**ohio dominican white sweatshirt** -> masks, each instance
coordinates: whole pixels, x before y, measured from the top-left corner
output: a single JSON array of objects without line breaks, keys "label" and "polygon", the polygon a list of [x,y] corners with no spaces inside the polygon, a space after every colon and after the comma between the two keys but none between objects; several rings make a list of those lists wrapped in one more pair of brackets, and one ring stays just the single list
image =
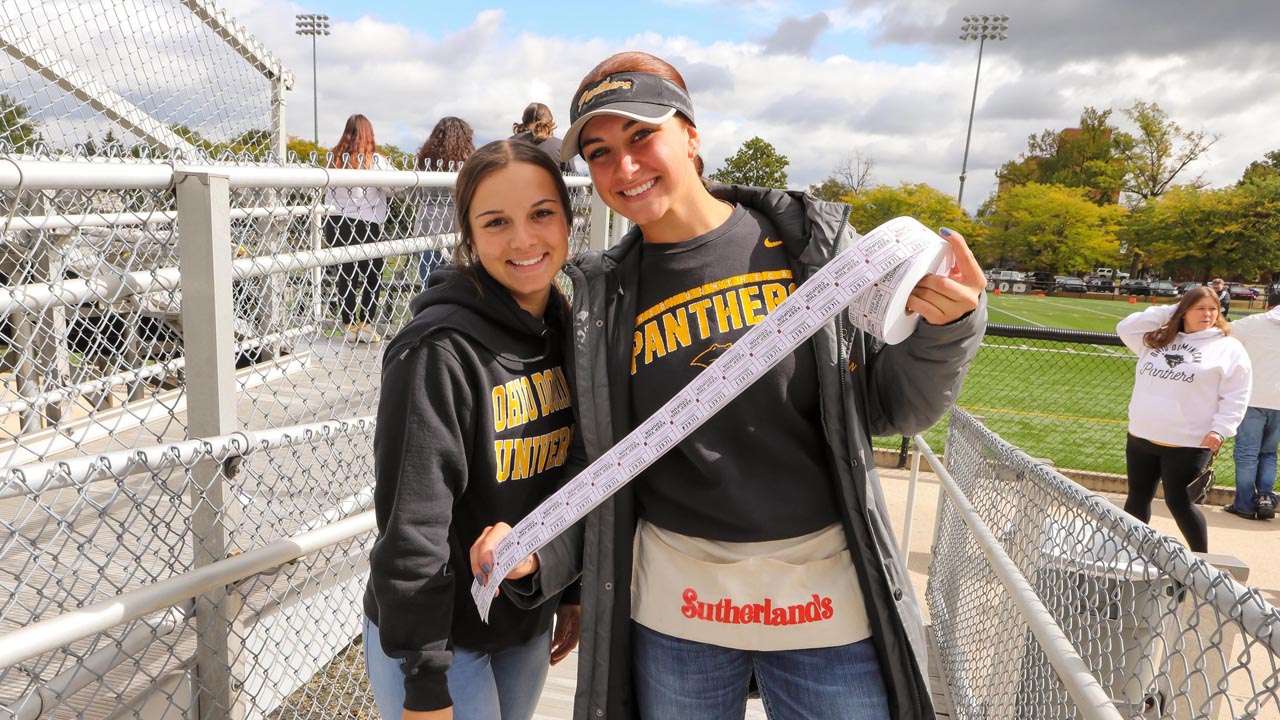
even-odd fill
[{"label": "ohio dominican white sweatshirt", "polygon": [[1249,406],[1280,411],[1280,305],[1265,313],[1259,313],[1236,321],[1231,324],[1233,337],[1237,338],[1244,346],[1253,368],[1252,389]]},{"label": "ohio dominican white sweatshirt", "polygon": [[1129,406],[1129,433],[1157,443],[1187,447],[1199,447],[1205,435],[1213,430],[1225,438],[1233,437],[1249,403],[1251,375],[1251,364],[1242,344],[1216,328],[1194,333],[1178,333],[1173,341],[1164,348],[1154,349],[1144,346],[1143,336],[1164,324],[1173,316],[1175,305],[1153,307],[1125,318],[1117,325],[1117,332],[1127,346],[1138,355],[1134,389]]}]

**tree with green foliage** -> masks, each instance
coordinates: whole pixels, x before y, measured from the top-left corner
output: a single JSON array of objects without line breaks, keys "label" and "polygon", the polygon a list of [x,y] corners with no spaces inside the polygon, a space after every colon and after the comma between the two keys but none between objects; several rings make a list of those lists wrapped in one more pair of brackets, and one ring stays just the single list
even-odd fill
[{"label": "tree with green foliage", "polygon": [[[1122,112],[1135,124],[1135,133],[1121,133],[1117,138],[1117,154],[1124,161],[1125,171],[1123,190],[1144,201],[1160,196],[1171,187],[1187,166],[1204,155],[1220,137],[1215,134],[1210,134],[1203,130],[1187,131],[1168,116],[1158,104],[1139,100]],[[1185,183],[1195,187],[1204,187],[1206,183],[1201,175]]]},{"label": "tree with green foliage", "polygon": [[1143,264],[1163,268],[1167,273],[1190,272],[1203,281],[1217,275],[1255,279],[1280,267],[1280,177],[1272,177],[1217,190],[1211,190],[1187,186],[1174,187],[1134,212],[1122,238],[1143,258]]},{"label": "tree with green foliage", "polygon": [[905,182],[897,186],[877,186],[843,198],[852,208],[849,220],[858,231],[866,232],[887,221],[900,216],[911,216],[930,228],[947,227],[961,233],[971,245],[979,235],[981,228],[974,223],[955,202],[954,197],[925,184],[910,184]]},{"label": "tree with green foliage", "polygon": [[1240,183],[1256,182],[1268,178],[1280,177],[1280,150],[1274,150],[1264,154],[1264,160],[1251,162],[1244,172]]},{"label": "tree with green foliage", "polygon": [[34,151],[38,143],[42,141],[39,124],[30,117],[29,109],[24,105],[12,99],[8,95],[0,94],[0,144],[12,152],[21,153],[29,153]]},{"label": "tree with green foliage", "polygon": [[725,159],[724,166],[711,175],[709,179],[715,182],[727,184],[734,184],[785,189],[788,181],[786,171],[789,161],[787,157],[778,153],[772,144],[758,137],[754,137],[744,142],[737,153]]},{"label": "tree with green foliage", "polygon": [[290,161],[308,164],[322,165],[326,162],[328,150],[309,140],[296,136],[290,136],[287,145],[287,154]]},{"label": "tree with green foliage", "polygon": [[1008,188],[994,199],[981,219],[986,227],[983,236],[970,244],[979,260],[987,267],[1013,265],[1027,270],[1058,272],[1081,272],[1100,265],[1114,265],[1120,255],[1118,232],[1126,212],[1124,208],[1115,204],[1097,205],[1087,189],[1035,183]]},{"label": "tree with green foliage", "polygon": [[1005,163],[996,173],[1005,188],[1035,183],[1087,189],[1090,200],[1099,205],[1115,204],[1123,185],[1125,166],[1115,152],[1118,129],[1108,121],[1112,111],[1086,107],[1080,116],[1079,127],[1057,131],[1045,129],[1039,136],[1029,135],[1027,149],[1018,160]]}]

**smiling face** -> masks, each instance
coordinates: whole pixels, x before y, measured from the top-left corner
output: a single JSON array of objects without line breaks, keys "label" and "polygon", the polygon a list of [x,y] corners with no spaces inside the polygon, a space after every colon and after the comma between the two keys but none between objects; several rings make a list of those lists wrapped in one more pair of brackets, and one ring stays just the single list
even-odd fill
[{"label": "smiling face", "polygon": [[673,222],[682,207],[696,202],[702,187],[694,161],[698,153],[699,138],[697,129],[678,117],[656,125],[614,115],[602,115],[592,119],[583,129],[580,143],[594,186],[609,207],[649,232],[649,227]]},{"label": "smiling face", "polygon": [[1204,331],[1217,325],[1220,308],[1218,300],[1212,297],[1207,297],[1200,300],[1190,307],[1183,317],[1183,332],[1189,334]]},{"label": "smiling face", "polygon": [[508,289],[521,307],[535,316],[542,316],[547,304],[553,279],[564,263],[568,252],[568,223],[555,182],[542,168],[525,162],[515,162],[491,173],[478,182],[468,213],[475,256],[489,274]]}]

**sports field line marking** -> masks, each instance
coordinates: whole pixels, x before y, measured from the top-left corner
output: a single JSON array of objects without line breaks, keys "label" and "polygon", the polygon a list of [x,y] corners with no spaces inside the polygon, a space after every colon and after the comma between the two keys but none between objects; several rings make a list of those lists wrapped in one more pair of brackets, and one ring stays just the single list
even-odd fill
[{"label": "sports field line marking", "polygon": [[1003,309],[988,305],[988,312],[993,311],[1000,312],[1037,327],[1045,328],[1046,326],[1029,319]]},{"label": "sports field line marking", "polygon": [[1059,419],[1080,420],[1092,422],[1115,423],[1127,423],[1128,419],[1109,419],[1059,414],[1035,412],[977,406],[959,405],[966,410],[971,410],[1040,417]]},{"label": "sports field line marking", "polygon": [[1123,358],[1127,356],[1137,358],[1130,353],[1124,352],[1108,352],[1106,346],[1090,345],[1103,351],[1099,352],[1090,352],[1067,349],[1037,348],[1024,345],[1019,345],[988,343],[983,342],[981,347],[1008,349],[1036,352],[1057,353],[1110,358]]},{"label": "sports field line marking", "polygon": [[[1120,314],[1115,314],[1098,310],[1073,303],[1066,305],[1058,305],[1051,302],[1049,298],[1009,296],[1006,300],[1017,300],[1049,305],[1055,307],[1067,307],[1073,310],[1077,309],[1103,316],[1112,319],[1123,319],[1134,311],[1129,310],[1125,310]],[[1098,302],[1096,301],[1084,301],[1087,302]]]}]

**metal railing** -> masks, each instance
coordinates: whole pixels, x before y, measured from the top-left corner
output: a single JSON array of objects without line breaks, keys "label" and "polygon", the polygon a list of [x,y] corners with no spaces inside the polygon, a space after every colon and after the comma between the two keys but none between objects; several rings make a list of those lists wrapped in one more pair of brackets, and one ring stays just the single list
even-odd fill
[{"label": "metal railing", "polygon": [[[409,317],[408,303],[423,286],[422,269],[457,242],[449,220],[453,173],[341,170],[296,166],[175,166],[122,162],[41,162],[0,156],[0,268],[9,268],[0,296],[6,358],[0,370],[0,595],[0,717],[308,717],[366,713],[371,707],[360,672],[336,675],[318,689],[304,684],[349,649],[357,637],[372,522],[372,414],[376,407],[382,344],[352,331],[342,314],[354,305],[361,328],[387,338]],[[608,242],[607,212],[595,207],[585,178],[568,178],[576,214],[570,249]],[[386,210],[378,230],[343,238],[335,211],[368,211],[377,202]]]},{"label": "metal railing", "polygon": [[[1073,717],[1252,718],[1280,716],[1280,612],[1254,590],[1136,520],[1000,438],[966,411],[955,410],[948,425],[945,466],[920,435],[914,440],[942,482],[927,594],[940,664],[949,686],[955,718],[1069,718]],[[1106,695],[1106,707],[1098,703],[1097,687]],[[1091,677],[1080,676],[1079,658]]]}]

